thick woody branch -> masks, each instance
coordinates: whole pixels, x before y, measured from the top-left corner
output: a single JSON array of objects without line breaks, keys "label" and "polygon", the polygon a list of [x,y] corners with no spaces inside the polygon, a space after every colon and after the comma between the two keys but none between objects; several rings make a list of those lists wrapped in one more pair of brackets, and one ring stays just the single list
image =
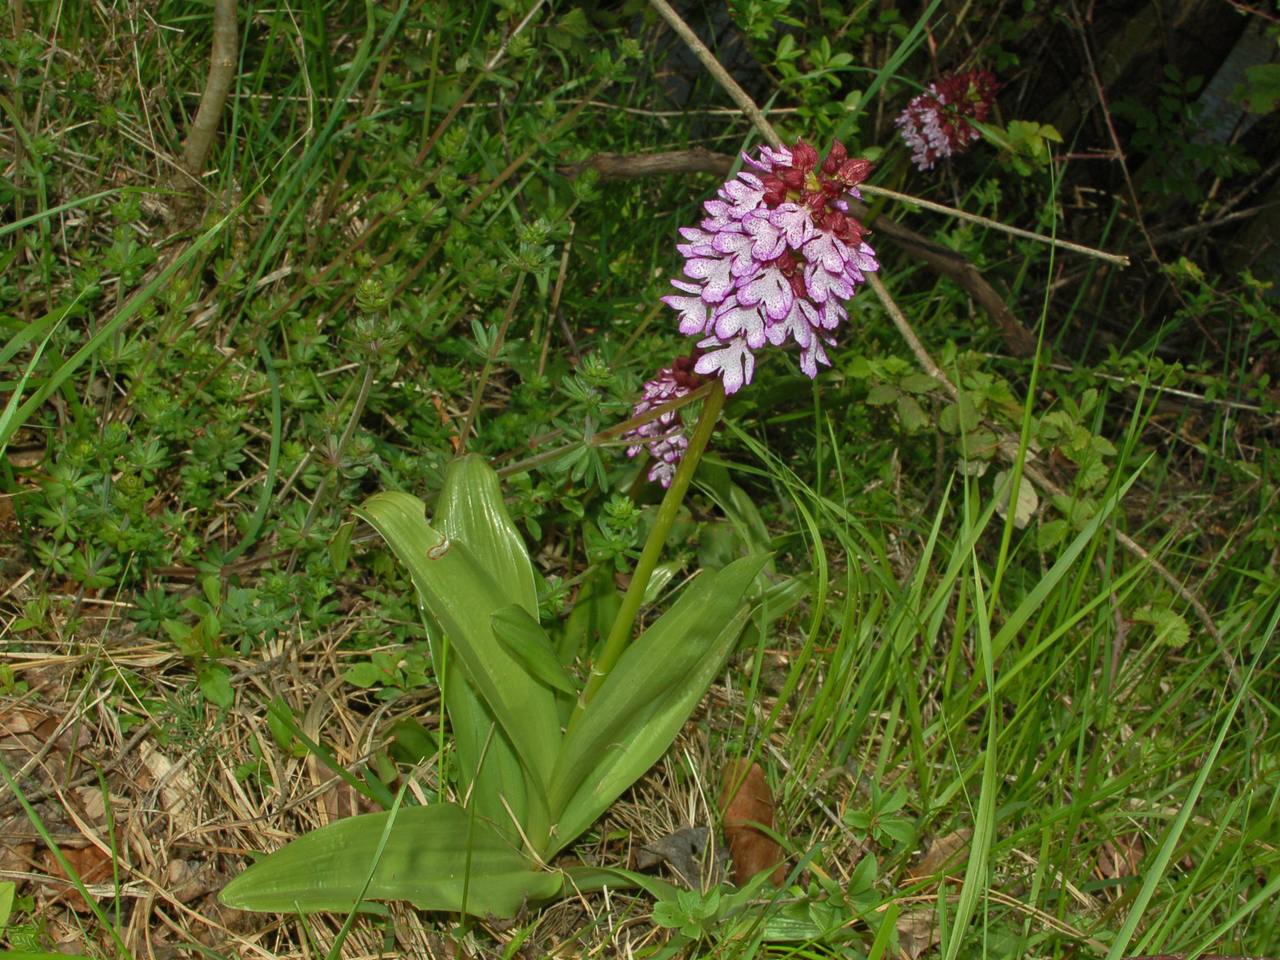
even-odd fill
[{"label": "thick woody branch", "polygon": [[217,130],[234,77],[238,45],[236,7],[235,0],[214,0],[211,60],[207,80],[196,115],[192,122],[184,145],[182,168],[187,175],[198,181],[213,145]]},{"label": "thick woody branch", "polygon": [[562,165],[557,168],[559,173],[568,178],[575,178],[588,170],[594,171],[603,179],[626,179],[668,174],[707,173],[725,176],[732,165],[732,157],[700,148],[659,153],[630,155],[610,153],[596,154],[579,163]]}]

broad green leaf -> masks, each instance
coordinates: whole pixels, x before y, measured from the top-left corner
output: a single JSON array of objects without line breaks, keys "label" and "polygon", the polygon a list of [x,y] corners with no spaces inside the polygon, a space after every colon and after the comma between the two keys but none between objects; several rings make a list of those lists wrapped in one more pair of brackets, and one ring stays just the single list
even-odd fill
[{"label": "broad green leaf", "polygon": [[[534,828],[533,810],[541,811],[539,821],[546,816],[543,791],[534,785],[517,749],[490,709],[461,674],[458,658],[454,656],[452,663],[453,676],[447,678],[443,694],[455,746],[456,762],[461,774],[460,785],[464,796],[469,796],[479,814],[490,819],[511,842],[519,842],[519,832],[512,821],[513,815],[529,831],[528,835],[541,834],[541,828]],[[433,650],[433,662],[440,662]]]},{"label": "broad green leaf", "polygon": [[1177,648],[1186,645],[1190,638],[1190,629],[1185,619],[1173,610],[1163,606],[1146,604],[1135,611],[1132,616],[1133,621],[1151,625],[1154,630],[1156,642]]},{"label": "broad green leaf", "polygon": [[904,394],[898,398],[897,409],[899,420],[904,430],[911,433],[924,429],[930,425],[929,419],[918,401],[913,397]]},{"label": "broad green leaf", "polygon": [[412,718],[403,718],[395,723],[388,732],[391,742],[389,746],[390,753],[398,760],[409,765],[416,765],[423,762],[436,753],[437,743],[434,736],[419,720]]},{"label": "broad green leaf", "polygon": [[900,379],[898,383],[899,388],[911,394],[924,394],[932,392],[939,388],[939,381],[929,374],[918,372],[912,372]]},{"label": "broad green leaf", "polygon": [[358,905],[359,894],[373,869],[365,900],[405,900],[422,909],[470,913],[477,916],[512,917],[526,901],[554,897],[564,883],[558,874],[540,871],[485,820],[451,803],[398,809],[381,857],[374,866],[375,855],[390,816],[388,812],[351,817],[310,832],[257,862],[223,888],[219,899],[236,909],[275,912],[353,911]]},{"label": "broad green leaf", "polygon": [[555,834],[550,848],[561,849],[592,823],[614,800],[664,754],[722,666],[749,615],[742,599],[769,557],[756,555],[738,560],[718,572],[700,575],[687,587],[675,605],[630,646],[566,736],[549,791]]},{"label": "broad green leaf", "polygon": [[762,608],[762,614],[767,624],[771,624],[794,609],[800,601],[812,592],[812,583],[807,579],[789,577],[770,585],[758,598]]},{"label": "broad green leaf", "polygon": [[199,667],[197,673],[198,685],[206,699],[213,704],[223,709],[228,709],[233,705],[234,695],[230,680],[230,671],[225,665],[211,661],[203,661]]},{"label": "broad green leaf", "polygon": [[1236,89],[1236,99],[1241,102],[1249,112],[1260,114],[1268,113],[1275,109],[1280,102],[1280,64],[1270,63],[1251,66],[1246,69],[1246,83]]},{"label": "broad green leaf", "polygon": [[[449,538],[464,543],[495,583],[502,600],[497,607],[518,604],[532,616],[537,617],[536,577],[526,547],[505,506],[496,472],[479,456],[471,455],[454,460],[447,469],[433,519],[433,526]],[[512,741],[500,720],[496,726],[497,711],[473,690],[454,691],[449,715],[456,734],[461,726],[467,726],[468,751],[473,771],[477,763],[500,770],[503,782],[512,783],[518,769],[523,769],[529,760],[518,741]],[[546,773],[538,776],[532,788],[533,803],[541,809]],[[492,774],[482,771],[474,789],[482,793],[488,788]],[[482,809],[500,800],[494,791],[482,803]],[[553,730],[558,742],[560,716],[557,710]],[[539,834],[541,830],[530,820],[524,825]],[[530,811],[528,800],[513,811]],[[459,742],[459,759],[463,761],[464,753]],[[510,816],[498,820],[505,825]]]},{"label": "broad green leaf", "polygon": [[871,406],[884,406],[895,402],[901,393],[895,385],[881,383],[871,387],[866,398],[866,403]]},{"label": "broad green leaf", "polygon": [[646,586],[643,601],[645,605],[655,603],[671,585],[676,576],[682,570],[682,565],[673,561],[656,565]]},{"label": "broad green leaf", "polygon": [[520,604],[532,616],[537,617],[537,594],[535,574],[524,542],[506,509],[496,472],[479,456],[471,455],[453,461],[448,467],[433,519],[433,525],[451,539],[463,542],[512,603]]},{"label": "broad green leaf", "polygon": [[772,539],[755,500],[741,487],[735,483],[730,483],[727,514],[741,534],[744,542],[750,551],[768,552],[772,544]]},{"label": "broad green leaf", "polygon": [[1036,543],[1038,550],[1043,552],[1051,550],[1059,544],[1071,530],[1070,524],[1067,520],[1059,519],[1053,519],[1041,523],[1038,529]]},{"label": "broad green leaf", "polygon": [[[445,698],[465,775],[490,795],[476,798],[496,823],[508,822],[493,807],[504,796],[532,842],[540,846],[546,830],[545,789],[560,746],[560,723],[553,692],[529,675],[493,635],[491,614],[516,602],[523,606],[532,597],[532,581],[522,582],[521,568],[527,563],[527,554],[513,560],[509,549],[522,546],[506,537],[508,532],[519,540],[500,505],[483,503],[498,490],[481,482],[468,495],[453,490],[450,536],[426,523],[422,501],[405,493],[389,492],[370,497],[360,513],[379,531],[411,574],[422,606],[438,624],[454,658],[442,667],[444,642],[432,642],[436,672],[445,672]],[[447,673],[460,667],[468,683],[456,683]],[[502,586],[481,563],[480,556],[504,580]],[[528,774],[527,789],[521,790],[521,766]],[[467,475],[451,472],[453,487]],[[479,543],[479,555],[471,551],[471,542]]]},{"label": "broad green leaf", "polygon": [[607,866],[587,865],[572,865],[564,868],[563,873],[567,880],[566,889],[583,892],[592,892],[606,888],[621,889],[642,889],[656,900],[675,899],[681,890],[673,884],[654,875]]},{"label": "broad green leaf", "polygon": [[562,665],[568,665],[575,660],[584,647],[588,649],[607,633],[617,614],[621,599],[613,580],[611,568],[598,565],[587,575],[580,588],[569,616],[564,620],[557,646],[557,655]]},{"label": "broad green leaf", "polygon": [[514,604],[497,611],[492,615],[491,622],[495,636],[502,645],[517,661],[521,663],[529,674],[546,685],[574,697],[579,694],[578,686],[560,664],[552,648],[550,639],[539,623],[521,606]]}]

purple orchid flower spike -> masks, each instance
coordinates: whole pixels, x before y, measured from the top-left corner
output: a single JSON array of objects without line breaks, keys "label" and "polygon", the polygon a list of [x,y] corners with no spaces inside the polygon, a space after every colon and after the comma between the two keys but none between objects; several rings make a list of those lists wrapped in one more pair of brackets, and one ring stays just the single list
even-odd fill
[{"label": "purple orchid flower spike", "polygon": [[685,278],[672,281],[678,292],[662,299],[677,312],[680,333],[699,338],[694,373],[721,377],[725,393],[730,395],[752,381],[757,351],[770,345],[799,348],[801,371],[814,378],[820,365],[830,365],[825,348],[835,344],[833,332],[847,316],[843,305],[865,281],[865,273],[879,269],[874,250],[865,242],[866,228],[851,216],[844,195],[860,196],[856,186],[870,174],[870,162],[850,157],[838,142],[820,165],[815,148],[800,141],[789,147],[761,147],[755,156],[744,154],[745,169],[718,189],[717,197],[703,204],[706,216],[696,228],[681,228]]},{"label": "purple orchid flower spike", "polygon": [[[653,461],[647,477],[652,482],[658,482],[665,488],[670,486],[678,464],[688,446],[688,442],[680,410],[671,410],[627,432],[623,438],[632,442],[627,451],[628,457],[634,457],[647,447]],[[695,371],[696,358],[692,356],[677,357],[669,367],[663,368],[655,377],[644,384],[641,398],[633,408],[633,417],[638,417],[671,401],[687,395],[702,383],[702,379]]]},{"label": "purple orchid flower spike", "polygon": [[994,75],[985,70],[975,69],[964,72],[949,74],[928,86],[925,91],[911,100],[907,107],[893,123],[900,128],[904,142],[912,149],[912,160],[921,171],[929,170],[941,159],[962,153],[981,136],[966,118],[981,122],[987,120],[999,86]]}]

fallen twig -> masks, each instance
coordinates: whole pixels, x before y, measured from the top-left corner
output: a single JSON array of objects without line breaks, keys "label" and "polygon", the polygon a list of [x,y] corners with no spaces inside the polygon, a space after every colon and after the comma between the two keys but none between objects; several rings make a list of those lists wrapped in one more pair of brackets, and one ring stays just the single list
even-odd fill
[{"label": "fallen twig", "polygon": [[602,179],[625,179],[667,174],[678,174],[702,172],[724,176],[733,164],[733,157],[701,148],[693,149],[629,155],[610,153],[596,154],[579,163],[561,165],[557,169],[560,174],[569,178],[575,178],[588,170],[594,170]]}]

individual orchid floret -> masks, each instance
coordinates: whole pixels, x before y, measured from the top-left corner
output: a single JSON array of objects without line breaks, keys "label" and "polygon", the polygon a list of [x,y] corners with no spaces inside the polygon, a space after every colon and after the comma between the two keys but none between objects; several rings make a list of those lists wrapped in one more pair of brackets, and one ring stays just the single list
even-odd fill
[{"label": "individual orchid floret", "polygon": [[912,160],[921,171],[931,169],[938,160],[964,151],[981,135],[967,120],[986,121],[999,86],[993,74],[985,70],[973,69],[950,74],[929,85],[926,91],[912,99],[894,124],[900,128],[904,141],[912,150]]},{"label": "individual orchid floret", "polygon": [[[652,482],[659,482],[665,488],[670,486],[678,464],[689,444],[679,409],[668,411],[627,432],[623,438],[632,441],[626,452],[629,457],[634,457],[646,446],[653,461],[647,477]],[[663,368],[655,377],[644,384],[641,398],[633,408],[633,417],[637,417],[688,394],[702,383],[702,379],[694,370],[696,359],[693,355],[676,358],[669,367]]]},{"label": "individual orchid floret", "polygon": [[680,333],[700,338],[693,372],[721,378],[727,395],[750,383],[755,369],[755,351],[769,345],[799,347],[801,370],[815,378],[819,365],[830,365],[824,347],[836,343],[832,333],[847,316],[843,304],[878,266],[873,249],[865,242],[866,228],[850,215],[846,195],[860,197],[857,187],[872,170],[869,161],[849,157],[843,145],[836,143],[821,164],[815,148],[800,140],[791,147],[761,147],[755,155],[742,155],[747,168],[725,183],[704,206],[706,216],[697,227],[681,228],[685,279],[672,280],[677,292],[662,299],[677,312]]}]

